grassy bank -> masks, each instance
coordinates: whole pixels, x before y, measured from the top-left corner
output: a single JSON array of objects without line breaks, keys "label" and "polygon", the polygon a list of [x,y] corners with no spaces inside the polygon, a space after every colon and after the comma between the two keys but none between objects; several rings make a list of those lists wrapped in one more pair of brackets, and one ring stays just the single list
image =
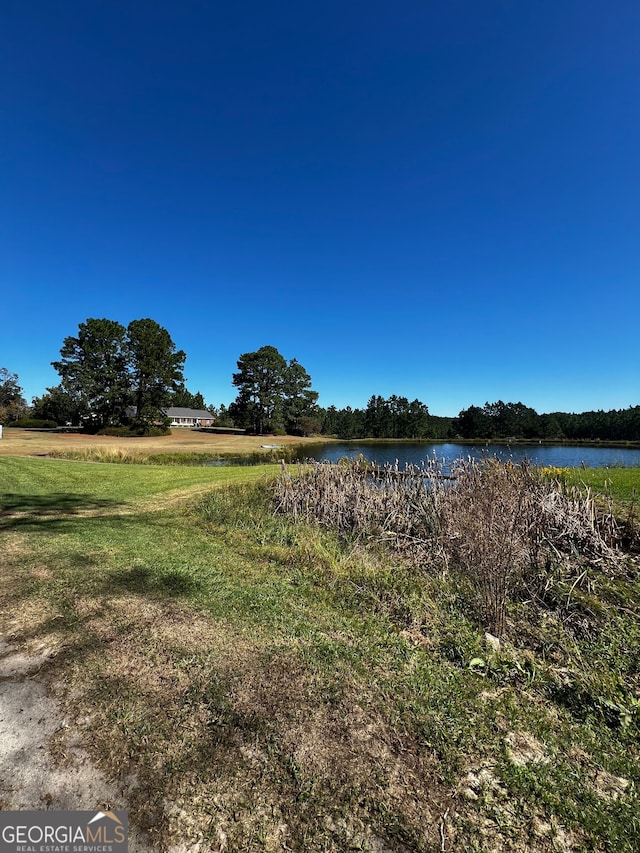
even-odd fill
[{"label": "grassy bank", "polygon": [[[127,780],[131,816],[164,850],[171,842],[232,851],[461,850],[636,851],[640,843],[639,804],[640,586],[635,562],[624,560],[615,571],[604,565],[586,566],[583,580],[558,576],[544,608],[519,600],[509,611],[509,629],[499,648],[488,645],[451,578],[429,565],[411,566],[374,543],[301,524],[273,514],[268,485],[274,467],[212,468],[98,464],[55,460],[3,458],[0,567],[5,581],[0,590],[3,633],[25,649],[48,648],[52,654],[38,677],[46,677],[98,763],[113,777]],[[625,470],[607,473],[624,500],[640,476]],[[62,761],[69,731],[61,731],[53,747]]]},{"label": "grassy bank", "polygon": [[587,468],[575,473],[575,477],[577,481],[585,484],[601,495],[605,496],[609,495],[615,500],[629,507],[640,498],[640,468],[617,468],[613,469]]}]

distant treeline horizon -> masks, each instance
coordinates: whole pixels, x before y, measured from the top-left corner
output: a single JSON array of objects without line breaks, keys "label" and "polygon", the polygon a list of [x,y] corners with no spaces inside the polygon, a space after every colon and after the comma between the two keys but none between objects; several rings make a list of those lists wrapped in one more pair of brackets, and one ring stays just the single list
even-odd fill
[{"label": "distant treeline horizon", "polygon": [[317,408],[315,431],[345,439],[371,438],[424,439],[531,439],[597,441],[640,441],[640,406],[605,411],[601,410],[578,413],[557,412],[541,414],[521,403],[488,402],[482,407],[474,406],[461,410],[457,417],[432,416],[423,402],[393,395],[387,399],[373,395],[365,408],[337,407]]}]

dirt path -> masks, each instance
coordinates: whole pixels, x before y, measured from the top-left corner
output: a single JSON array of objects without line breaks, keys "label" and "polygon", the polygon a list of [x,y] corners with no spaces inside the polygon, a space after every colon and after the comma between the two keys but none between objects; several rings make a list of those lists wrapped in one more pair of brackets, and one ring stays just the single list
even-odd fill
[{"label": "dirt path", "polygon": [[[127,809],[127,802],[120,787],[108,782],[98,768],[94,766],[78,739],[66,735],[63,761],[56,761],[51,748],[57,734],[65,730],[66,723],[43,681],[38,678],[39,671],[48,659],[50,652],[44,648],[38,655],[28,656],[0,639],[0,807],[4,810],[90,810]],[[131,826],[129,832],[129,850],[133,853],[146,853],[154,848]]]}]

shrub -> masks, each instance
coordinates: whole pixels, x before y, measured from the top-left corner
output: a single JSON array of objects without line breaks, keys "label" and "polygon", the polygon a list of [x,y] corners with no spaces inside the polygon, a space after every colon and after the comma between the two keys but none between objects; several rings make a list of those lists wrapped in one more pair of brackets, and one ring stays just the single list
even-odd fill
[{"label": "shrub", "polygon": [[121,437],[156,437],[168,435],[172,432],[168,427],[160,426],[110,426],[102,429],[97,432],[98,435]]},{"label": "shrub", "polygon": [[58,425],[54,420],[30,418],[26,417],[13,421],[9,426],[28,429],[55,429]]},{"label": "shrub", "polygon": [[607,540],[617,535],[609,517],[598,513],[590,491],[569,488],[564,479],[553,479],[548,473],[526,462],[516,465],[493,459],[480,464],[463,460],[453,467],[454,486],[439,493],[438,512],[441,525],[442,551],[450,566],[471,581],[475,592],[475,606],[485,627],[498,636],[505,631],[506,603],[513,598],[542,595],[552,564],[581,557],[598,559],[613,556]]}]

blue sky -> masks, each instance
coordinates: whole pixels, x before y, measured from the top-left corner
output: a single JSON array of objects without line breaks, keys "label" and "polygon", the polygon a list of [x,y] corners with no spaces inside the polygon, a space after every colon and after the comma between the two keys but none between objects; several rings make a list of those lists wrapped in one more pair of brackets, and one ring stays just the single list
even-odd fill
[{"label": "blue sky", "polygon": [[214,405],[234,399],[231,377],[239,355],[269,343],[306,366],[323,405],[364,405],[371,394],[417,396],[440,416],[499,399],[524,402],[541,412],[620,408],[640,404],[639,316],[640,286],[640,3],[630,2],[468,0],[296,3],[118,0],[30,0],[4,4],[0,14],[0,155],[3,203],[0,207],[0,365],[18,374],[28,400],[59,381],[52,367],[63,341],[89,316],[128,321],[149,316],[168,329],[178,347],[187,351],[187,384]]}]

